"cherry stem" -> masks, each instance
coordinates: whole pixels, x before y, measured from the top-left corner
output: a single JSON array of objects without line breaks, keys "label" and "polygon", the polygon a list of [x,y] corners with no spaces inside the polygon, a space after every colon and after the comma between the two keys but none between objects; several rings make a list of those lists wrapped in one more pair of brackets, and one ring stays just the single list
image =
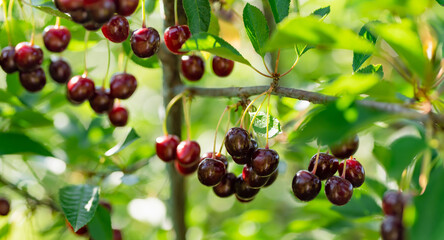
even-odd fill
[{"label": "cherry stem", "polygon": [[88,75],[87,64],[87,55],[88,45],[89,31],[85,30],[84,45],[84,75],[86,76]]},{"label": "cherry stem", "polygon": [[105,41],[107,42],[108,58],[107,65],[106,73],[104,79],[103,78],[102,88],[105,88],[106,84],[106,81],[108,77],[110,66],[111,51],[110,46],[109,40]]},{"label": "cherry stem", "polygon": [[5,26],[6,32],[7,32],[8,40],[9,45],[12,46],[12,37],[11,37],[9,25],[8,21],[7,8],[6,0],[4,0],[2,1],[3,5],[3,10]]},{"label": "cherry stem", "polygon": [[315,163],[312,173],[313,174],[314,174],[315,176],[316,172],[318,165],[320,153],[320,147],[318,144],[318,149],[317,151]]},{"label": "cherry stem", "polygon": [[271,76],[272,74],[267,65],[265,61],[265,59],[266,58],[262,57],[263,63],[267,71]]},{"label": "cherry stem", "polygon": [[145,0],[141,0],[142,16],[142,28],[145,28],[146,26],[146,17],[145,4]]},{"label": "cherry stem", "polygon": [[275,69],[274,74],[277,74],[279,65],[280,55],[281,51],[279,49],[278,52],[276,60]]},{"label": "cherry stem", "polygon": [[32,28],[32,32],[30,44],[32,46],[34,45],[35,35],[35,20],[34,13],[32,5],[32,1],[30,0],[29,1],[31,12],[31,18]]},{"label": "cherry stem", "polygon": [[250,122],[249,129],[248,127],[248,132],[250,132],[252,128],[254,121],[256,118],[260,110],[265,102],[265,99],[266,101],[267,97],[265,97],[259,106],[251,121]]},{"label": "cherry stem", "polygon": [[290,73],[298,63],[300,58],[298,55],[297,58],[291,68],[286,72],[279,77],[283,77]]},{"label": "cherry stem", "polygon": [[56,21],[55,25],[57,28],[60,27],[60,17],[56,17]]},{"label": "cherry stem", "polygon": [[190,113],[190,109],[191,101],[189,101],[188,100],[189,104],[187,104],[187,99],[184,95],[184,97],[182,97],[183,102],[184,114],[186,124],[187,132],[187,140],[190,140],[191,138],[191,124]]},{"label": "cherry stem", "polygon": [[268,98],[267,111],[266,130],[266,144],[265,149],[269,149],[269,123],[270,113],[269,115],[270,109],[270,104],[271,94],[272,93],[268,92],[268,96],[267,96]]},{"label": "cherry stem", "polygon": [[255,99],[250,102],[250,103],[244,111],[240,121],[240,127],[243,128],[243,125],[244,119],[246,115],[246,114],[250,108],[254,103],[254,102],[262,96],[268,93],[268,91],[264,92],[256,97]]},{"label": "cherry stem", "polygon": [[215,150],[216,152],[216,147],[217,135],[219,127],[225,114],[230,108],[228,105],[224,110],[220,118],[219,119],[218,123],[216,127],[215,135],[214,140],[213,149],[212,158],[215,159],[216,157]]},{"label": "cherry stem", "polygon": [[175,25],[179,25],[178,14],[178,0],[174,0],[174,10],[175,16],[174,14],[175,20]]},{"label": "cherry stem", "polygon": [[[343,172],[341,176],[343,178],[345,178],[346,171],[347,159],[344,160]],[[352,160],[353,158],[353,156],[350,156],[349,160]]]},{"label": "cherry stem", "polygon": [[[230,126],[231,108],[229,112],[228,110],[227,123],[225,134],[228,132]],[[219,148],[219,153],[221,153],[225,142],[225,137],[224,137],[222,142],[221,145],[220,150]]]},{"label": "cherry stem", "polygon": [[252,66],[250,65],[251,68],[258,73],[263,76],[269,78],[274,78],[272,76],[265,74],[261,72]]},{"label": "cherry stem", "polygon": [[168,115],[171,109],[177,101],[183,97],[184,96],[184,92],[183,92],[179,94],[172,99],[171,99],[166,108],[165,113],[165,117],[163,123],[163,131],[165,136],[169,135],[168,134],[167,125]]},{"label": "cherry stem", "polygon": [[[12,14],[13,7],[14,3],[14,0],[10,0],[9,2],[8,13],[8,17],[11,18]],[[3,0],[5,1],[7,0]]]}]

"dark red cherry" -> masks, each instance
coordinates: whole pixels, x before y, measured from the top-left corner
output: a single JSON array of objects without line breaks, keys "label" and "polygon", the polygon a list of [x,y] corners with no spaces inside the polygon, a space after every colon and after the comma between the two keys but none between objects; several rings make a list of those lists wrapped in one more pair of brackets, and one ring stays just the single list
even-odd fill
[{"label": "dark red cherry", "polygon": [[112,207],[111,203],[108,203],[110,202],[104,200],[101,200],[100,199],[99,204],[106,209],[111,213],[112,211]]},{"label": "dark red cherry", "polygon": [[116,5],[114,1],[115,0],[97,0],[99,1],[94,0],[90,1],[91,0],[85,0],[84,3],[85,9],[90,13],[91,17],[94,22],[103,24],[110,20],[113,16],[116,11]]},{"label": "dark red cherry", "polygon": [[113,229],[113,240],[122,240],[123,238],[121,230],[115,229]]},{"label": "dark red cherry", "polygon": [[235,194],[238,199],[241,200],[249,202],[249,200],[251,200],[256,196],[259,191],[258,187],[257,189],[249,187],[243,179],[242,174],[236,178],[235,185],[234,184],[235,190]]},{"label": "dark red cherry", "polygon": [[187,52],[183,52],[179,51],[182,47],[183,44],[191,37],[191,33],[188,26],[186,25],[179,25],[177,26],[172,26],[166,29],[164,33],[164,40],[167,47],[172,53],[177,54],[183,54]]},{"label": "dark red cherry", "polygon": [[50,75],[52,79],[59,83],[64,83],[68,82],[71,77],[72,73],[70,65],[63,59],[61,58],[57,58],[59,59],[52,59],[49,68]]},{"label": "dark red cherry", "polygon": [[132,95],[135,91],[137,87],[137,82],[136,78],[132,75],[127,73],[117,73],[119,74],[114,74],[111,79],[110,86],[111,95],[115,98],[123,99],[127,99],[132,96]]},{"label": "dark red cherry", "polygon": [[347,180],[343,178],[336,176],[332,176],[326,181],[325,186],[325,193],[329,201],[334,204],[340,206],[346,204],[351,199],[353,192],[353,185]]},{"label": "dark red cherry", "polygon": [[160,46],[160,36],[156,29],[149,27],[147,28],[142,28],[135,31],[133,33],[130,40],[131,44],[131,47],[135,55],[139,57],[140,58],[148,58],[154,55],[158,50]]},{"label": "dark red cherry", "polygon": [[23,43],[19,43],[15,48],[15,51],[14,60],[17,66],[20,71],[32,71],[38,68],[39,68],[42,63],[43,59],[43,52],[39,46],[35,45],[31,45],[30,43],[26,42],[21,42]]},{"label": "dark red cherry", "polygon": [[225,166],[226,169],[228,169],[228,161],[227,157],[223,155],[220,153],[215,153],[215,156],[213,157],[213,152],[208,152],[204,153],[201,157],[201,161],[202,161],[206,158],[213,158],[215,159],[223,162]]},{"label": "dark red cherry", "polygon": [[124,41],[128,38],[129,34],[129,25],[128,21],[125,17],[118,15],[114,15],[108,22],[102,26],[102,32],[107,39],[115,43],[120,43]]},{"label": "dark red cherry", "polygon": [[383,197],[382,203],[382,207],[385,214],[386,215],[395,216],[401,218],[402,218],[405,204],[405,199],[402,193],[403,192],[395,191],[391,190],[386,192]]},{"label": "dark red cherry", "polygon": [[83,0],[54,0],[55,5],[60,11],[65,12],[71,12],[83,7]]},{"label": "dark red cherry", "polygon": [[190,56],[182,56],[181,63],[181,69],[184,76],[190,81],[197,81],[201,79],[205,71],[205,66],[204,62],[201,57],[194,55]]},{"label": "dark red cherry", "polygon": [[402,221],[402,219],[396,217],[390,216],[389,216],[385,218],[385,219],[382,223],[380,228],[382,240],[403,240],[405,239],[404,234],[404,227]]},{"label": "dark red cherry", "polygon": [[341,159],[345,159],[348,158],[354,154],[357,150],[359,146],[359,139],[357,135],[353,137],[345,140],[339,143],[334,144],[330,146],[331,153],[336,157]]},{"label": "dark red cherry", "polygon": [[234,185],[236,180],[236,176],[232,173],[226,173],[222,178],[219,184],[213,187],[213,190],[216,195],[222,198],[228,197],[235,193]]},{"label": "dark red cherry", "polygon": [[77,10],[69,12],[70,15],[72,20],[77,23],[82,24],[84,24],[90,21],[91,21],[91,17],[87,10],[82,7]]},{"label": "dark red cherry", "polygon": [[189,166],[193,165],[200,160],[200,145],[195,141],[185,140],[187,141],[183,141],[178,145],[176,153],[178,162],[183,166]]},{"label": "dark red cherry", "polygon": [[5,72],[8,73],[13,73],[17,71],[18,69],[16,64],[14,60],[15,52],[15,48],[11,46],[6,46],[8,47],[3,48],[1,52],[0,59],[0,65]]},{"label": "dark red cherry", "polygon": [[239,202],[244,203],[248,203],[254,200],[255,197],[254,197],[247,199],[243,199],[236,195],[235,196],[236,198]]},{"label": "dark red cherry", "polygon": [[258,148],[253,154],[251,162],[251,165],[254,171],[257,175],[262,176],[268,176],[272,174],[277,168],[279,163],[279,157],[278,153],[274,150],[270,149],[262,149]]},{"label": "dark red cherry", "polygon": [[229,129],[225,137],[225,146],[229,154],[234,157],[238,157],[247,156],[249,152],[251,145],[251,141],[250,136],[246,130],[242,128],[236,127]]},{"label": "dark red cherry", "polygon": [[161,136],[156,139],[156,153],[159,158],[164,161],[167,162],[177,159],[176,154],[177,148],[180,142],[180,140],[177,136],[173,135],[163,135],[165,136]]},{"label": "dark red cherry", "polygon": [[231,74],[232,71],[234,66],[234,61],[217,56],[214,56],[212,62],[212,67],[215,74],[220,77],[226,77]]},{"label": "dark red cherry", "polygon": [[319,193],[322,185],[320,179],[315,175],[310,172],[305,170],[302,170],[297,172],[293,179],[292,184],[292,189],[294,194],[299,200],[304,201],[310,201],[314,199]]},{"label": "dark red cherry", "polygon": [[100,29],[101,29],[101,28],[103,24],[98,23],[92,20],[89,21],[83,24],[83,26],[86,30],[91,31],[96,31]]},{"label": "dark red cherry", "polygon": [[43,40],[46,47],[49,51],[54,52],[60,52],[64,51],[67,47],[69,43],[71,38],[71,34],[69,30],[65,27],[63,26],[48,26],[44,29],[43,36]]},{"label": "dark red cherry", "polygon": [[67,84],[67,93],[69,99],[75,102],[80,103],[81,103],[89,99],[93,96],[95,91],[95,87],[94,82],[90,79],[86,77],[82,76],[75,76],[69,80]]},{"label": "dark red cherry", "polygon": [[189,166],[185,166],[181,165],[178,161],[174,161],[174,165],[176,169],[176,171],[180,174],[184,176],[189,175],[193,173],[197,170],[199,163],[200,162],[196,162],[195,164]]},{"label": "dark red cherry", "polygon": [[226,170],[225,166],[223,162],[215,159],[209,158],[205,159],[199,163],[197,175],[199,180],[203,185],[210,186],[210,187],[215,186],[220,183],[220,182],[225,174],[226,174]]},{"label": "dark red cherry", "polygon": [[31,92],[37,92],[43,89],[43,88],[46,84],[46,76],[44,71],[40,68],[37,69],[32,71],[26,72],[20,72],[19,77],[21,85],[28,91]]},{"label": "dark red cherry", "polygon": [[[337,172],[339,164],[339,161],[334,156],[324,153],[320,153],[319,156],[318,165],[315,174],[321,179],[319,180],[324,180],[332,176]],[[313,171],[316,162],[317,154],[316,154],[311,158],[308,169],[309,171]]]},{"label": "dark red cherry", "polygon": [[242,173],[242,175],[243,179],[249,187],[254,188],[260,188],[264,186],[267,182],[269,178],[270,177],[263,177],[256,174],[253,170],[251,166],[246,165],[245,164]]},{"label": "dark red cherry", "polygon": [[116,105],[118,106],[114,106],[110,112],[108,114],[109,119],[112,125],[116,127],[122,127],[126,125],[128,120],[128,111],[123,107]]},{"label": "dark red cherry", "polygon": [[[347,162],[346,167],[345,179],[346,179],[352,183],[353,187],[357,188],[361,186],[364,182],[365,178],[365,172],[363,166],[355,159],[347,159],[349,160],[344,160]],[[341,175],[342,177],[344,165],[344,161],[342,162],[341,162],[338,169],[339,171],[339,175]]]},{"label": "dark red cherry", "polygon": [[115,0],[118,14],[124,16],[129,16],[134,13],[138,6],[139,2],[139,0]]},{"label": "dark red cherry", "polygon": [[90,105],[93,110],[98,114],[101,114],[106,113],[112,110],[113,108],[114,103],[114,99],[111,95],[109,91],[109,90],[98,87],[95,91],[93,95],[89,100]]},{"label": "dark red cherry", "polygon": [[274,173],[273,171],[273,174],[269,176],[269,178],[267,182],[264,186],[265,187],[267,187],[273,184],[277,178],[279,174],[278,168]]},{"label": "dark red cherry", "polygon": [[9,201],[5,198],[0,198],[0,216],[7,216],[9,214],[10,210],[10,205]]}]

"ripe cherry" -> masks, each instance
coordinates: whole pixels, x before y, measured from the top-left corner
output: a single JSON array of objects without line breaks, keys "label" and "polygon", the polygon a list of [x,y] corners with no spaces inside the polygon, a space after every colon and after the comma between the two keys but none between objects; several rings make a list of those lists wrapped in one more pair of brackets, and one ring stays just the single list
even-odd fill
[{"label": "ripe cherry", "polygon": [[267,182],[269,178],[270,177],[263,177],[256,174],[253,170],[251,166],[246,165],[245,164],[242,173],[242,175],[243,179],[248,186],[252,188],[260,188],[264,186]]},{"label": "ripe cherry", "polygon": [[20,72],[19,77],[21,85],[28,91],[31,92],[37,92],[43,89],[43,88],[46,84],[46,76],[44,71],[40,68],[37,69],[32,71],[26,72]]},{"label": "ripe cherry", "polygon": [[292,189],[295,196],[302,201],[310,201],[314,199],[319,193],[321,189],[321,185],[322,185],[320,180],[317,176],[310,172],[305,170],[302,170],[297,172],[293,179],[292,184]]},{"label": "ripe cherry", "polygon": [[42,63],[43,59],[43,52],[39,46],[35,45],[31,45],[30,43],[26,42],[21,42],[23,43],[19,43],[15,48],[15,51],[14,60],[17,66],[20,71],[32,71],[38,68],[39,68]]},{"label": "ripe cherry", "polygon": [[190,81],[197,81],[201,79],[205,71],[205,66],[204,62],[201,57],[194,55],[190,56],[182,56],[181,63],[181,69],[184,76]]},{"label": "ripe cherry", "polygon": [[124,41],[128,38],[129,34],[129,25],[128,21],[125,17],[118,15],[114,15],[108,22],[102,26],[102,32],[106,38],[115,43],[120,43]]},{"label": "ripe cherry", "polygon": [[59,83],[64,83],[68,82],[71,77],[72,72],[71,69],[70,65],[64,60],[61,58],[57,58],[59,59],[52,59],[49,68],[50,75],[52,79]]},{"label": "ripe cherry", "polygon": [[97,23],[101,24],[105,23],[110,20],[116,11],[116,5],[114,1],[115,0],[85,0],[84,3],[85,9],[90,12],[89,13],[91,16],[92,20],[93,20]]},{"label": "ripe cherry", "polygon": [[279,163],[279,157],[278,153],[274,150],[270,149],[262,149],[258,148],[253,154],[251,162],[251,165],[255,173],[260,176],[268,176],[272,174],[277,168]]},{"label": "ripe cherry", "polygon": [[383,240],[403,240],[405,239],[404,234],[404,227],[401,219],[393,216],[388,216],[382,223],[380,230],[381,230],[381,236]]},{"label": "ripe cherry", "polygon": [[104,200],[100,200],[99,202],[99,206],[100,205],[106,209],[111,213],[112,211],[112,207],[111,203],[108,203],[110,202]]},{"label": "ripe cherry", "polygon": [[226,172],[225,164],[221,161],[215,159],[209,158],[207,158],[202,161],[199,164],[197,173],[199,181],[203,184],[207,186],[215,186],[219,184]]},{"label": "ripe cherry", "polygon": [[139,57],[140,58],[148,58],[154,55],[158,50],[160,46],[160,36],[156,29],[149,27],[147,28],[142,28],[135,31],[133,33],[130,40],[131,44],[131,47],[135,55]]},{"label": "ripe cherry", "polygon": [[263,186],[266,187],[267,187],[273,184],[277,178],[279,174],[278,168],[274,173],[273,171],[273,174],[269,176],[267,183]]},{"label": "ripe cherry", "polygon": [[183,52],[179,51],[184,43],[191,37],[191,33],[188,26],[186,25],[178,25],[176,26],[172,26],[166,29],[164,33],[164,40],[167,47],[172,53],[180,55],[185,53],[187,52]]},{"label": "ripe cherry", "polygon": [[345,140],[339,143],[334,144],[330,146],[330,149],[333,155],[338,158],[343,159],[349,158],[351,156],[356,152],[359,146],[359,139],[357,135],[353,137]]},{"label": "ripe cherry", "polygon": [[213,152],[208,152],[204,153],[201,157],[201,161],[202,161],[206,158],[213,158],[215,159],[223,162],[225,166],[226,169],[228,169],[228,161],[227,157],[223,155],[220,153],[215,153],[215,156],[213,157]]},{"label": "ripe cherry", "polygon": [[118,105],[116,107],[116,104],[108,114],[109,119],[112,125],[116,127],[122,127],[126,125],[128,120],[128,112],[125,108]]},{"label": "ripe cherry", "polygon": [[[332,176],[337,172],[339,164],[339,161],[334,156],[324,153],[320,153],[319,156],[317,169],[315,174],[321,179],[319,180],[324,180]],[[316,162],[317,154],[316,154],[311,158],[308,169],[309,171],[313,171]]]},{"label": "ripe cherry", "polygon": [[[353,187],[357,188],[361,186],[364,182],[365,178],[365,172],[363,166],[355,159],[347,159],[349,160],[345,160],[346,162],[346,168],[345,179],[346,179],[352,183]],[[344,162],[343,160],[343,162],[341,162],[338,169],[339,171],[339,175],[343,175]]]},{"label": "ripe cherry", "polygon": [[124,16],[129,16],[134,13],[138,6],[139,2],[139,0],[115,0],[118,14]]},{"label": "ripe cherry", "polygon": [[347,180],[343,178],[336,176],[332,176],[326,181],[325,186],[325,193],[330,202],[336,205],[340,206],[345,204],[351,199],[353,192],[353,185]]},{"label": "ripe cherry", "polygon": [[248,202],[252,200],[256,196],[259,191],[259,190],[257,187],[256,189],[249,187],[243,179],[242,175],[241,175],[237,177],[234,185],[235,189],[235,194],[238,199],[243,201]]},{"label": "ripe cherry", "polygon": [[386,215],[394,216],[402,218],[404,208],[405,204],[405,200],[403,195],[401,192],[397,191],[388,191],[384,194],[382,202],[382,207],[385,214]]},{"label": "ripe cherry", "polygon": [[229,154],[234,157],[242,157],[248,155],[251,145],[251,141],[250,136],[246,130],[242,128],[236,127],[230,129],[227,133],[225,137],[225,146]]},{"label": "ripe cherry", "polygon": [[88,231],[87,226],[85,226],[77,230],[77,232],[74,232],[74,230],[72,226],[67,219],[65,219],[66,227],[67,225],[68,229],[74,233],[79,236],[84,236],[88,235]]},{"label": "ripe cherry", "polygon": [[54,0],[55,5],[60,11],[65,12],[71,12],[83,7],[83,0]]},{"label": "ripe cherry", "polygon": [[199,164],[199,162],[198,162],[194,164],[189,166],[185,166],[181,165],[178,161],[174,161],[174,165],[176,169],[176,171],[180,174],[184,176],[194,173],[197,169]]},{"label": "ripe cherry", "polygon": [[114,103],[114,99],[110,94],[109,90],[105,89],[101,87],[97,87],[99,88],[96,88],[93,95],[89,100],[90,105],[91,107],[96,113],[101,114],[106,113],[112,110],[113,108]]},{"label": "ripe cherry", "polygon": [[183,166],[190,166],[196,164],[196,162],[199,162],[200,158],[200,145],[195,141],[185,140],[187,141],[183,141],[178,145],[176,153],[178,162]]},{"label": "ripe cherry", "polygon": [[239,157],[237,156],[232,156],[233,161],[237,163],[238,164],[243,165],[252,163],[251,162],[252,156],[254,152],[258,147],[258,146],[257,142],[253,139],[251,139],[250,149],[249,149],[247,154]]},{"label": "ripe cherry", "polygon": [[10,210],[10,205],[9,201],[5,198],[0,198],[0,216],[7,216],[9,214]]},{"label": "ripe cherry", "polygon": [[101,28],[103,24],[98,23],[92,20],[89,21],[83,24],[83,26],[86,30],[91,31],[96,31],[100,29],[101,29]]},{"label": "ripe cherry", "polygon": [[87,10],[82,7],[74,11],[70,11],[69,13],[71,17],[71,19],[75,22],[80,24],[84,24],[90,21],[91,21],[91,17]]},{"label": "ripe cherry", "polygon": [[60,52],[64,51],[67,47],[69,43],[71,38],[71,34],[69,30],[65,27],[63,26],[48,26],[44,29],[43,36],[43,40],[46,47],[49,51],[54,52]]},{"label": "ripe cherry", "polygon": [[110,87],[111,95],[115,98],[123,99],[127,99],[132,96],[132,95],[135,91],[137,87],[137,82],[136,78],[132,75],[127,73],[117,73],[119,74],[114,74],[111,79]]},{"label": "ripe cherry", "polygon": [[166,162],[168,162],[176,159],[176,154],[177,146],[179,145],[180,141],[178,137],[174,135],[163,135],[165,136],[161,136],[156,139],[156,153],[158,157],[162,160]]},{"label": "ripe cherry", "polygon": [[121,230],[115,229],[113,229],[113,240],[122,240],[123,238]]},{"label": "ripe cherry", "polygon": [[216,195],[222,198],[228,197],[235,193],[234,185],[236,180],[236,176],[232,173],[226,173],[222,178],[219,184],[213,187],[213,190]]},{"label": "ripe cherry", "polygon": [[67,84],[67,93],[69,99],[77,103],[81,103],[91,98],[93,95],[95,91],[95,86],[93,81],[85,76],[75,76],[69,80]]},{"label": "ripe cherry", "polygon": [[220,77],[226,77],[231,74],[232,71],[234,66],[234,61],[217,56],[214,56],[212,62],[212,67],[215,74]]},{"label": "ripe cherry", "polygon": [[17,66],[14,60],[15,52],[15,48],[11,46],[6,46],[8,47],[3,48],[0,55],[0,65],[5,72],[8,73],[13,73],[18,70]]}]

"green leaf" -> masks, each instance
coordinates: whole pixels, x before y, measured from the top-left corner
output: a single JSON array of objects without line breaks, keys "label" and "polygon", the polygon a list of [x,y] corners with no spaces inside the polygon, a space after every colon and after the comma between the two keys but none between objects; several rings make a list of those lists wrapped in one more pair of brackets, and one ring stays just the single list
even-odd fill
[{"label": "green leaf", "polygon": [[127,40],[121,45],[123,45],[123,49],[125,53],[127,56],[131,56],[130,59],[135,63],[140,66],[147,68],[159,68],[160,66],[157,54],[149,58],[140,58],[133,54],[131,47],[130,41],[128,40]]},{"label": "green leaf", "polygon": [[436,0],[440,5],[444,6],[444,0]]},{"label": "green leaf", "polygon": [[111,156],[123,150],[124,149],[136,140],[140,138],[140,137],[132,127],[123,141],[122,141],[112,148],[105,152],[105,156]]},{"label": "green leaf", "polygon": [[8,239],[7,237],[9,234],[11,229],[11,225],[9,223],[5,223],[5,225],[4,226],[0,228],[0,239]]},{"label": "green leaf", "polygon": [[24,154],[26,153],[39,155],[44,156],[53,156],[52,154],[45,146],[38,142],[33,140],[27,136],[23,134],[19,133],[7,132],[0,132],[0,155],[15,154]]},{"label": "green leaf", "polygon": [[[321,20],[325,17],[330,13],[330,6],[326,6],[328,7],[321,8],[314,11],[311,15],[312,16],[320,17],[321,19]],[[306,44],[298,44],[296,45],[296,49],[297,51],[299,56],[301,56],[309,50],[314,48],[313,46],[309,46]]]},{"label": "green leaf", "polygon": [[97,186],[85,185],[72,185],[63,188],[59,190],[59,197],[61,206],[64,213],[67,219],[75,231],[86,225],[93,218],[97,208],[99,199],[99,189]]},{"label": "green leaf", "polygon": [[377,64],[379,65],[369,65],[364,68],[359,69],[357,72],[357,73],[366,74],[375,74],[381,78],[383,78],[384,72],[383,73],[383,68],[381,64]]},{"label": "green leaf", "polygon": [[393,142],[390,146],[391,157],[388,162],[386,168],[388,175],[394,179],[399,181],[404,170],[422,151],[426,149],[426,144],[424,140],[415,136],[406,136],[398,139]]},{"label": "green leaf", "polygon": [[[375,44],[377,40],[377,37],[372,34],[369,29],[369,26],[379,22],[371,22],[366,24],[360,29],[359,35],[365,39],[370,41],[371,43]],[[372,54],[364,54],[362,53],[354,52],[353,57],[353,71],[356,72],[362,65],[371,55]]]},{"label": "green leaf", "polygon": [[325,7],[321,8],[320,8],[316,10],[312,13],[312,15],[321,17],[322,18],[326,16],[330,13],[330,6]]},{"label": "green leaf", "polygon": [[[52,0],[32,0],[31,2],[33,7],[48,14],[68,20],[72,21],[71,20],[71,17],[64,13],[58,10],[55,6]],[[29,3],[25,1],[21,1],[24,3],[28,5],[29,5]]]},{"label": "green leaf", "polygon": [[243,10],[243,19],[245,28],[248,36],[256,52],[264,58],[265,53],[264,46],[269,37],[269,31],[267,22],[262,12],[256,7],[248,3]]},{"label": "green leaf", "polygon": [[22,102],[14,95],[4,89],[0,89],[0,102],[2,102],[15,106],[23,106]]},{"label": "green leaf", "polygon": [[337,79],[331,84],[326,87],[322,92],[327,94],[338,95],[357,95],[364,92],[372,87],[378,83],[379,79],[373,75],[365,74],[355,74],[351,75],[346,75],[342,76]]},{"label": "green leaf", "polygon": [[198,34],[193,35],[190,39],[185,42],[180,51],[192,51],[196,50],[205,51],[221,57],[229,59],[243,64],[250,65],[250,63],[232,46],[223,39],[218,37],[211,34],[202,32]]},{"label": "green leaf", "polygon": [[[262,112],[258,112],[258,113],[254,122],[253,123],[253,128],[254,132],[258,134],[259,136],[266,137],[267,133],[267,118],[266,113]],[[279,120],[270,115],[269,118],[268,131],[269,135],[268,138],[272,138],[276,136],[281,133],[282,133],[281,126]],[[250,112],[250,118],[252,119],[256,112]]]},{"label": "green leaf", "polygon": [[113,238],[113,232],[111,224],[111,219],[109,210],[100,205],[98,205],[96,212],[94,216],[90,222],[88,224],[88,231],[92,239],[96,240],[112,240]]},{"label": "green leaf", "polygon": [[220,31],[220,27],[218,19],[212,12],[211,15],[210,26],[208,32],[208,33],[214,35],[214,36],[218,36]]},{"label": "green leaf", "polygon": [[290,2],[292,1],[288,0],[268,0],[274,17],[276,23],[278,23],[288,16],[289,12]]},{"label": "green leaf", "polygon": [[266,45],[265,50],[270,51],[287,48],[293,48],[295,44],[301,43],[326,48],[350,49],[357,52],[370,53],[373,49],[373,45],[368,41],[360,37],[351,30],[342,28],[332,24],[320,22],[319,19],[313,16],[307,17],[298,17],[288,18],[280,23],[278,25],[276,30]]},{"label": "green leaf", "polygon": [[192,34],[196,34],[202,32],[207,32],[209,28],[210,24],[211,12],[211,8],[210,4],[208,0],[183,0],[183,6],[188,19],[188,25]]},{"label": "green leaf", "polygon": [[145,10],[147,14],[149,14],[153,13],[156,8],[156,6],[158,2],[158,0],[145,0]]}]

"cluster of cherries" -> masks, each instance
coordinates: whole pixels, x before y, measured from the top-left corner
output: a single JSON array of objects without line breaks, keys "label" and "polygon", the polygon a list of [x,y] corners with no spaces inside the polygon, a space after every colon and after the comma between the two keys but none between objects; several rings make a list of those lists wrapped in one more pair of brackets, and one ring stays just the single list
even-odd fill
[{"label": "cluster of cherries", "polygon": [[[189,56],[183,56],[181,59],[181,66],[182,74],[190,81],[199,81],[203,77],[205,70],[205,64],[203,60],[200,56],[194,55]],[[226,77],[231,74],[234,66],[234,61],[217,56],[214,56],[212,60],[212,67],[213,71],[217,76],[222,77]]]},{"label": "cluster of cherries", "polygon": [[402,222],[404,208],[407,202],[406,196],[402,193],[398,191],[387,191],[384,195],[382,202],[383,211],[386,217],[382,223],[381,228],[381,236],[383,240],[405,240],[403,220]]},{"label": "cluster of cherries", "polygon": [[[315,154],[311,159],[308,170],[302,170],[297,172],[292,181],[292,189],[295,196],[302,201],[311,201],[318,195],[321,189],[321,181],[326,179],[325,188],[325,193],[329,201],[334,204],[340,206],[345,204],[351,199],[353,192],[353,188],[359,187],[364,183],[365,177],[365,172],[363,166],[355,159],[351,156],[357,151],[359,144],[359,138],[355,136],[338,144],[330,146],[332,155],[325,153]],[[339,159],[348,159],[339,163]],[[339,172],[339,176],[334,176],[336,172]]]}]

